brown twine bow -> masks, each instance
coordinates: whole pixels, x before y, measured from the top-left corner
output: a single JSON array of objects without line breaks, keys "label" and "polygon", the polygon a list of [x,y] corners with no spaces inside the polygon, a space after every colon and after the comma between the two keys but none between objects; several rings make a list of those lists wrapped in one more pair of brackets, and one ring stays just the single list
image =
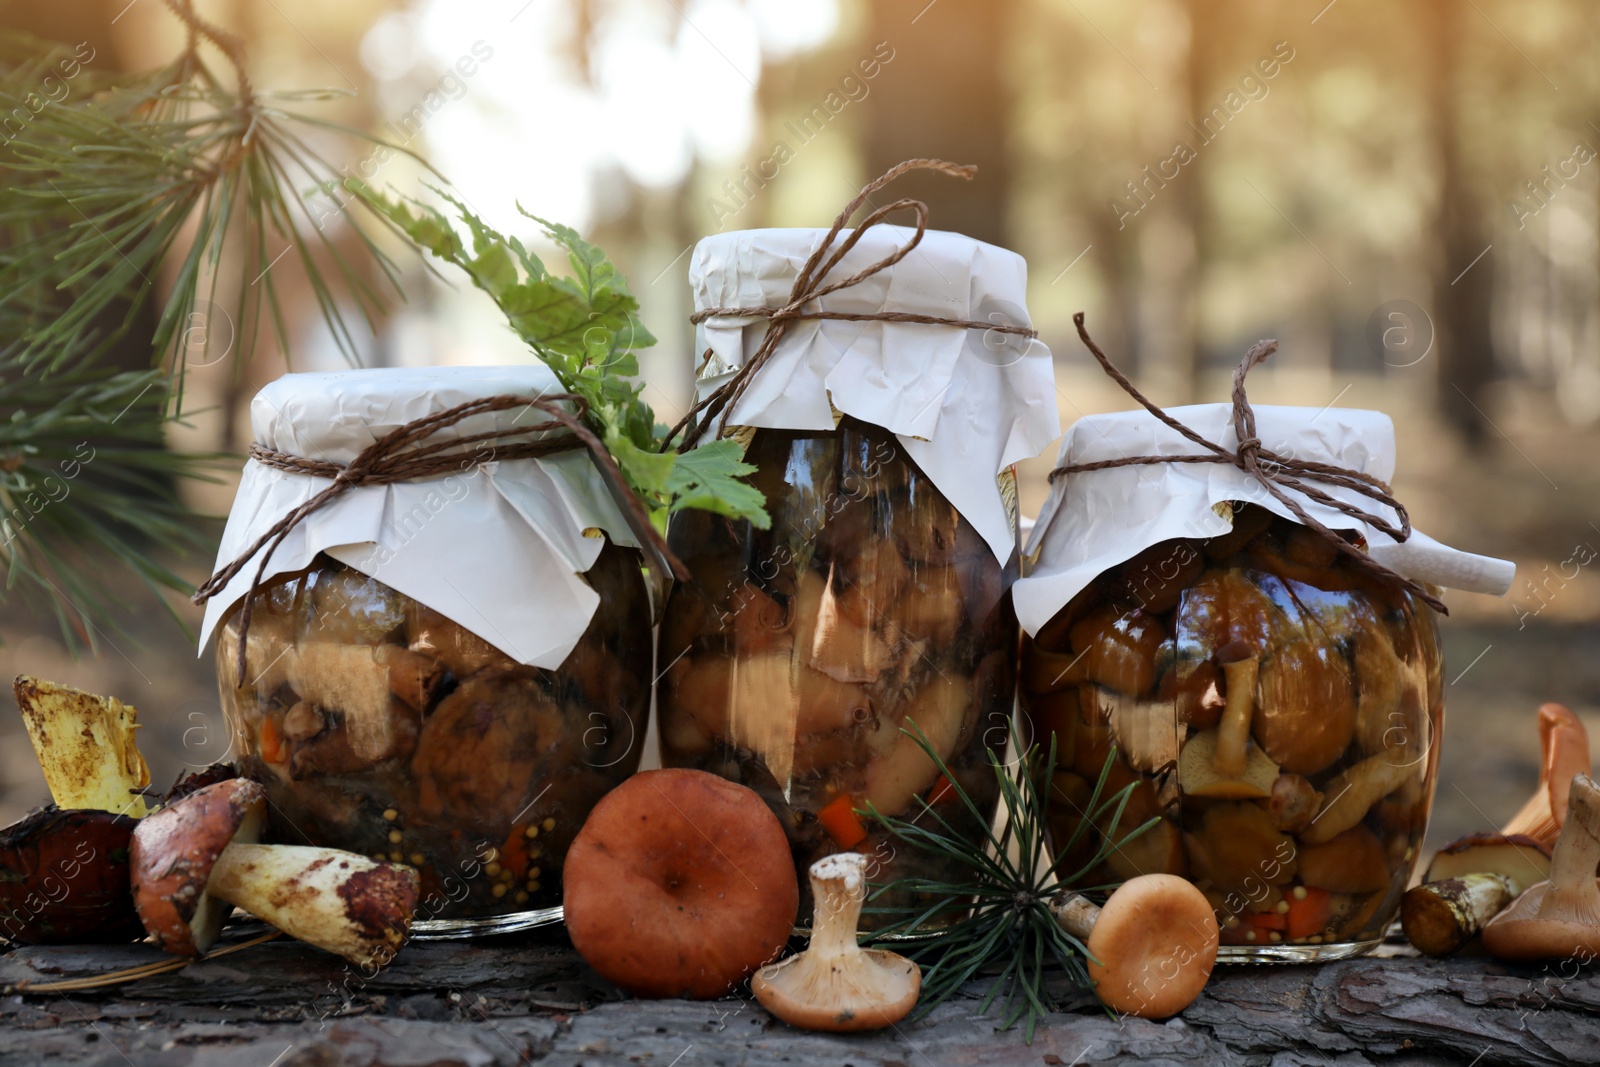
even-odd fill
[{"label": "brown twine bow", "polygon": [[[758,348],[730,378],[696,405],[673,428],[662,448],[687,448],[698,442],[720,415],[719,433],[726,429],[727,420],[760,369],[769,360],[792,323],[803,319],[918,323],[987,330],[1035,338],[1038,332],[1030,327],[893,311],[861,313],[803,309],[805,305],[828,294],[851,287],[900,261],[918,246],[926,231],[929,207],[923,202],[905,197],[872,211],[829,256],[832,244],[853,213],[876,191],[909,171],[925,169],[970,181],[978,168],[934,159],[919,158],[901,162],[864,187],[838,214],[827,234],[799,271],[786,303],[781,306],[705,308],[690,316],[695,325],[714,317],[764,317],[771,323]],[[908,208],[916,214],[915,234],[893,253],[840,281],[823,284],[827,276],[870,229],[894,211]]]},{"label": "brown twine bow", "polygon": [[[687,578],[687,569],[669,550],[602,442],[581,420],[587,406],[583,398],[573,394],[547,394],[537,397],[503,394],[469,401],[406,423],[366,447],[348,464],[309,459],[251,444],[251,459],[283,471],[333,479],[330,485],[282,517],[231,562],[217,571],[193,593],[192,602],[203,603],[218,594],[259,552],[260,561],[240,613],[237,677],[244,680],[246,667],[246,640],[255,598],[272,555],[291,530],[304,519],[351,488],[409,481],[446,474],[489,461],[535,458],[586,447],[604,478],[609,482],[633,533],[678,579]],[[426,443],[436,432],[473,416],[518,407],[534,408],[548,416],[547,421],[507,430],[494,430]],[[557,405],[561,400],[573,403],[577,411],[571,414]],[[531,440],[526,438],[558,429],[567,432]],[[471,446],[495,442],[486,455]]]},{"label": "brown twine bow", "polygon": [[[1187,439],[1207,450],[1205,454],[1149,455],[1067,465],[1053,469],[1048,478],[1052,482],[1067,474],[1130,466],[1176,463],[1229,463],[1255,478],[1269,494],[1289,508],[1299,522],[1321,535],[1362,570],[1378,578],[1394,582],[1443,615],[1449,613],[1443,602],[1419,583],[1388,568],[1311,516],[1290,490],[1383,532],[1397,542],[1405,542],[1412,532],[1407,511],[1384,482],[1364,473],[1327,463],[1279,455],[1263,447],[1257,434],[1255,414],[1246,396],[1245,381],[1248,372],[1278,350],[1277,340],[1264,340],[1251,347],[1233,373],[1232,405],[1236,444],[1234,452],[1204,438],[1145,397],[1111,362],[1087,333],[1084,313],[1080,312],[1073,317],[1080,337],[1110,378],[1157,419]],[[1398,527],[1381,516],[1323,492],[1306,479],[1345,488],[1392,509],[1399,519]]]}]

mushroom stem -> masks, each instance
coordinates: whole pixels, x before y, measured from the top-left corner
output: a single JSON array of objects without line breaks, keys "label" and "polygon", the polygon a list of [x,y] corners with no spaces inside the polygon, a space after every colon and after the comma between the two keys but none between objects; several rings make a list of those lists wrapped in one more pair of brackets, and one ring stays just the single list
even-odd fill
[{"label": "mushroom stem", "polygon": [[1503,874],[1471,873],[1458,878],[1451,878],[1414,887],[1403,896],[1401,906],[1402,925],[1407,938],[1420,951],[1431,956],[1445,956],[1454,953],[1480,932],[1488,921],[1510,904],[1516,894],[1512,881]]},{"label": "mushroom stem", "polygon": [[1059,925],[1066,931],[1081,942],[1087,942],[1094,926],[1102,910],[1082,894],[1073,893],[1052,902],[1050,908]]},{"label": "mushroom stem", "polygon": [[810,876],[814,897],[813,933],[807,951],[822,957],[846,958],[859,955],[861,951],[857,938],[859,919],[866,893],[864,858],[860,853],[848,852],[825,858],[813,866]]},{"label": "mushroom stem", "polygon": [[1237,778],[1244,774],[1247,763],[1247,750],[1255,707],[1255,695],[1260,659],[1241,641],[1234,641],[1225,646],[1216,653],[1226,680],[1225,705],[1218,728],[1215,762],[1217,773],[1229,778]]},{"label": "mushroom stem", "polygon": [[1571,781],[1566,818],[1552,852],[1549,885],[1542,910],[1560,908],[1584,914],[1596,925],[1600,925],[1600,885],[1596,879],[1596,871],[1600,864],[1600,790],[1587,774],[1578,774]]},{"label": "mushroom stem", "polygon": [[355,963],[382,965],[392,959],[404,940],[415,904],[418,878],[412,869],[394,864],[378,863],[360,855],[327,848],[233,842],[224,849],[213,866],[207,892],[246,911],[294,938],[339,955]]}]

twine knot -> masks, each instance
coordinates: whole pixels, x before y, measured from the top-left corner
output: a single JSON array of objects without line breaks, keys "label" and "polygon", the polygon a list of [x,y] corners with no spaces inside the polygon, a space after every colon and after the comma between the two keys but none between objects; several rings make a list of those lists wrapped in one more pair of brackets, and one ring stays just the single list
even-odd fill
[{"label": "twine knot", "polygon": [[[698,403],[672,428],[661,448],[692,447],[716,421],[719,434],[726,430],[728,418],[760,369],[770,359],[792,323],[803,319],[916,323],[978,329],[1035,338],[1039,335],[1032,327],[892,311],[861,313],[806,309],[807,305],[831,293],[849,288],[899,262],[919,245],[926,231],[929,209],[924,202],[905,197],[873,210],[830,255],[833,243],[852,215],[877,190],[912,170],[926,169],[968,181],[976,174],[976,167],[920,157],[900,163],[864,187],[838,214],[829,230],[797,275],[787,301],[778,306],[704,308],[689,318],[696,325],[714,317],[762,317],[769,320],[768,330],[754,354],[726,381]],[[842,280],[826,282],[827,277],[870,228],[902,208],[915,213],[914,234],[893,252]],[[713,355],[709,348],[702,357],[702,367]]]},{"label": "twine knot", "polygon": [[[1441,614],[1449,614],[1445,604],[1422,584],[1396,573],[1310,515],[1299,499],[1303,497],[1333,509],[1387,535],[1398,543],[1409,539],[1411,528],[1408,511],[1393,495],[1389,485],[1370,475],[1334,464],[1280,455],[1264,447],[1257,434],[1255,414],[1244,387],[1248,373],[1279,349],[1276,340],[1262,340],[1250,348],[1232,374],[1232,420],[1236,441],[1233,451],[1206,439],[1144,396],[1111,362],[1088,334],[1082,311],[1073,316],[1079,336],[1109,377],[1158,420],[1206,451],[1196,454],[1136,456],[1056,467],[1048,476],[1051,483],[1068,474],[1129,466],[1177,463],[1229,463],[1253,477],[1274,498],[1283,503],[1301,524],[1321,535],[1358,569],[1396,584]],[[1397,526],[1382,515],[1328,494],[1312,482],[1346,489],[1393,510],[1399,521]]]},{"label": "twine knot", "polygon": [[[217,571],[191,596],[194,603],[204,603],[221,592],[253,558],[261,557],[240,611],[236,676],[243,683],[246,667],[247,635],[255,599],[274,551],[300,522],[351,488],[409,481],[444,475],[492,461],[537,458],[586,447],[621,505],[630,529],[642,544],[678,578],[687,578],[687,570],[668,548],[602,442],[582,421],[588,407],[581,395],[562,393],[530,397],[508,394],[475,399],[403,424],[369,445],[347,464],[296,456],[253,442],[249,454],[252,460],[285,472],[327,478],[331,484],[280,518],[237,557]],[[437,433],[470,417],[518,407],[543,413],[546,420],[525,426],[431,440]],[[569,401],[576,409],[571,414],[558,405]]]}]

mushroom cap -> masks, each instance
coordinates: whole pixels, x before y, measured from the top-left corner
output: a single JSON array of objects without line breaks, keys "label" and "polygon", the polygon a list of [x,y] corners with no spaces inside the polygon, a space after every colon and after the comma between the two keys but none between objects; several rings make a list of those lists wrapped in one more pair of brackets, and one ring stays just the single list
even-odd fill
[{"label": "mushroom cap", "polygon": [[137,819],[100,810],[63,810],[49,804],[0,831],[0,936],[22,944],[121,943],[139,939],[143,932],[129,888],[127,849]]},{"label": "mushroom cap", "polygon": [[1484,928],[1481,935],[1485,948],[1497,959],[1517,961],[1576,958],[1581,961],[1600,955],[1600,927],[1591,916],[1578,915],[1544,918],[1538,914],[1552,883],[1542,882],[1527,889],[1508,907],[1492,919]]},{"label": "mushroom cap", "polygon": [[564,867],[565,922],[575,949],[605,978],[637,996],[710,998],[723,995],[784,948],[798,914],[799,894],[792,855],[782,825],[754,791],[706,772],[684,768],[637,773],[604,797],[591,812],[567,854]]},{"label": "mushroom cap", "polygon": [[800,1029],[830,1032],[853,1032],[885,1028],[905,1017],[916,1004],[921,988],[921,972],[916,962],[887,950],[862,949],[845,963],[804,952],[762,968],[752,978],[752,989],[760,1003],[779,1018]]},{"label": "mushroom cap", "polygon": [[230,907],[212,898],[206,891],[212,870],[223,850],[236,839],[255,843],[264,822],[266,803],[261,785],[246,779],[230,779],[205,787],[143,819],[133,833],[130,855],[130,869],[135,906],[147,932],[160,947],[177,955],[199,956],[216,940]]},{"label": "mushroom cap", "polygon": [[751,988],[759,1002],[773,1014],[796,1028],[833,1032],[852,1032],[883,1028],[901,1020],[914,1007],[921,989],[921,969],[910,959],[886,950],[864,950],[856,943],[860,909],[867,892],[867,856],[849,851],[826,856],[812,865],[809,872],[816,905],[811,942],[804,951],[781,962],[761,968],[751,979]]},{"label": "mushroom cap", "polygon": [[1550,872],[1550,849],[1535,838],[1521,834],[1477,833],[1454,841],[1440,848],[1429,865],[1422,881],[1428,883],[1475,873],[1497,873],[1506,876],[1513,883],[1513,893],[1520,893],[1536,883],[1548,880]]},{"label": "mushroom cap", "polygon": [[1220,932],[1213,909],[1199,889],[1183,878],[1156,873],[1131,879],[1114,893],[1096,918],[1086,947],[1094,958],[1088,961],[1088,971],[1100,1000],[1115,1012],[1154,1019],[1170,1017],[1192,1003],[1207,983],[1216,959]]}]

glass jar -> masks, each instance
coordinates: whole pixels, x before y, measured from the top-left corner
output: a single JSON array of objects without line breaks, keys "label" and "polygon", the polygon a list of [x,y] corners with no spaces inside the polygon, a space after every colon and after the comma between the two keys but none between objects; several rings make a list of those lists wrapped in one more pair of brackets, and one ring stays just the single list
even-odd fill
[{"label": "glass jar", "polygon": [[[1008,590],[1016,571],[1016,555],[1006,566],[886,430],[846,417],[834,433],[754,429],[745,458],[758,469],[750,480],[765,494],[772,523],[767,531],[705,513],[680,512],[669,525],[669,544],[693,574],[675,586],[665,606],[658,661],[664,674],[657,694],[663,764],[708,770],[756,790],[774,810],[789,836],[802,888],[801,923],[811,914],[805,872],[816,859],[848,848],[874,856],[873,882],[909,877],[960,881],[964,874],[946,858],[897,843],[876,818],[854,814],[871,806],[881,815],[915,818],[924,799],[957,830],[981,842],[997,803],[997,783],[987,757],[1006,745],[1014,692],[1018,629]],[[908,730],[916,725],[984,815],[983,824],[965,809]]]},{"label": "glass jar", "polygon": [[637,551],[608,542],[584,577],[601,601],[576,647],[556,671],[526,666],[443,614],[322,553],[306,569],[272,578],[254,596],[245,679],[237,679],[238,607],[226,617],[216,649],[219,684],[239,772],[266,787],[273,840],[341,848],[415,866],[421,875],[420,929],[449,928],[452,920],[523,914],[560,905],[564,853],[596,801],[637,769],[649,702],[650,607]]},{"label": "glass jar", "polygon": [[1434,790],[1442,716],[1441,649],[1433,613],[1404,590],[1357,570],[1319,534],[1257,506],[1235,503],[1231,532],[1211,538],[1163,540],[1093,580],[1022,645],[1021,701],[1038,740],[1058,745],[1047,817],[1055,840],[1064,842],[1086,817],[1083,807],[1109,757],[1108,789],[1133,788],[1118,825],[1103,815],[1058,866],[1067,875],[1092,859],[1107,836],[1121,837],[1152,818],[1156,823],[1085,876],[1085,884],[1115,883],[1141,873],[1168,873],[1189,878],[1207,894],[1222,926],[1221,960],[1305,962],[1358,955],[1376,946],[1396,913],[1418,857]]}]

